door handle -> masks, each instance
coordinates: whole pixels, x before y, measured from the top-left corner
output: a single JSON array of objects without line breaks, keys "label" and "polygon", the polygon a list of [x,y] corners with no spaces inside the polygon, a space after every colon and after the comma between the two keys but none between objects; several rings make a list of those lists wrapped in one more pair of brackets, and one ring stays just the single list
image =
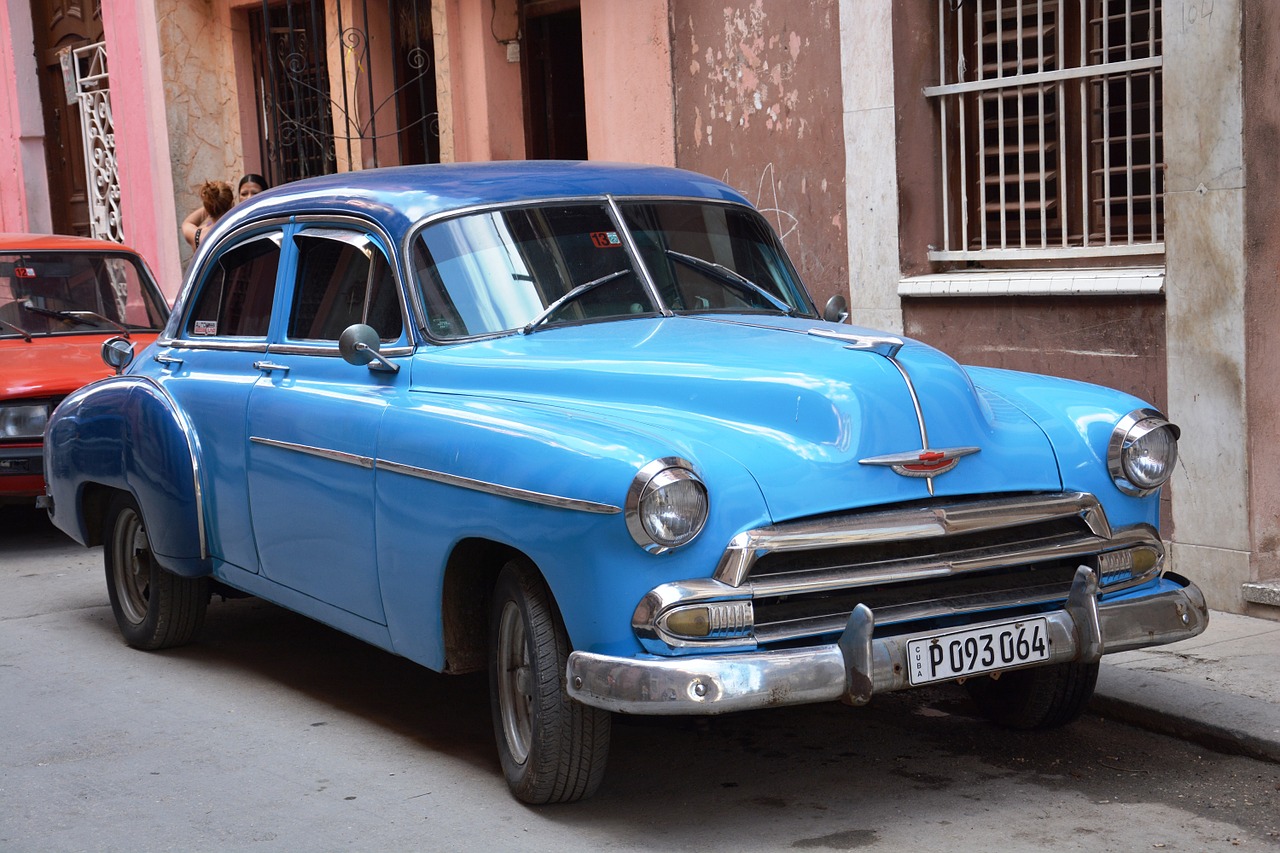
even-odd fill
[{"label": "door handle", "polygon": [[160,354],[153,355],[154,361],[166,367],[175,368],[180,367],[183,363],[183,359],[178,357]]},{"label": "door handle", "polygon": [[254,368],[265,372],[279,371],[283,372],[287,372],[291,369],[288,365],[284,365],[262,360],[254,361]]}]

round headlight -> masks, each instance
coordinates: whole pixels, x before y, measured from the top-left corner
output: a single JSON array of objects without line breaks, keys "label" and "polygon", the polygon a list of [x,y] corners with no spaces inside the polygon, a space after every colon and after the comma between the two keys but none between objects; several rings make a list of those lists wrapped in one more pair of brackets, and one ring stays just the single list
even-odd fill
[{"label": "round headlight", "polygon": [[1169,480],[1177,460],[1177,443],[1180,431],[1155,410],[1142,409],[1131,413],[1120,421],[1113,432],[1108,453],[1108,467],[1117,487],[1126,494],[1142,497],[1152,494]]},{"label": "round headlight", "polygon": [[637,543],[652,553],[661,553],[691,542],[702,529],[707,517],[709,505],[705,486],[687,461],[674,458],[654,460],[640,470],[633,481],[627,495],[625,514],[628,530]]}]

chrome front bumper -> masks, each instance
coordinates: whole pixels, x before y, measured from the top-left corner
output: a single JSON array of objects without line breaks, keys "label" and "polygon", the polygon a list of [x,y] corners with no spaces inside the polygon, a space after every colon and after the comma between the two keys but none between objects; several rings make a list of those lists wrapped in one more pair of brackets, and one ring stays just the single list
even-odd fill
[{"label": "chrome front bumper", "polygon": [[[625,658],[578,651],[570,655],[567,668],[568,695],[585,704],[619,712],[654,715],[714,714],[740,710],[841,700],[856,706],[870,701],[872,695],[909,688],[907,646],[911,639],[936,635],[937,631],[873,639],[874,617],[868,608],[860,604],[853,612],[838,643],[797,649],[665,658]],[[1166,572],[1157,591],[1103,602],[1098,599],[1096,577],[1087,567],[1080,567],[1063,609],[1042,615],[1048,620],[1050,652],[1048,663],[1098,660],[1102,654],[1170,643],[1196,636],[1208,625],[1208,611],[1201,591],[1187,579]]]}]

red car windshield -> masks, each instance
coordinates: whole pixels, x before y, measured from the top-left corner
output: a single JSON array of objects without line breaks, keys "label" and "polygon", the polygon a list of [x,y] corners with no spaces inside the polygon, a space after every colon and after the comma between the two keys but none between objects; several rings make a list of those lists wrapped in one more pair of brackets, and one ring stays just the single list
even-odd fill
[{"label": "red car windshield", "polygon": [[29,336],[120,331],[159,331],[166,319],[165,307],[145,269],[132,255],[98,252],[68,251],[64,252],[20,252],[0,253],[0,337]]}]

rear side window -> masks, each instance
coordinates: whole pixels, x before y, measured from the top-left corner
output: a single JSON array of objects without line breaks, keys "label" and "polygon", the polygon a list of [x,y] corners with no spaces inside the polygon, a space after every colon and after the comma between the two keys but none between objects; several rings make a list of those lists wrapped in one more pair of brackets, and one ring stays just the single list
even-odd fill
[{"label": "rear side window", "polygon": [[190,338],[221,337],[240,337],[265,338],[268,332],[280,258],[279,234],[255,238],[234,247],[220,256],[206,278],[188,319],[185,331]]},{"label": "rear side window", "polygon": [[403,328],[399,300],[390,265],[379,245],[368,236],[358,231],[316,228],[303,231],[293,237],[298,249],[298,274],[288,326],[288,338],[295,340],[336,341],[344,330],[353,324],[363,323],[373,327],[383,343],[400,340]]}]

